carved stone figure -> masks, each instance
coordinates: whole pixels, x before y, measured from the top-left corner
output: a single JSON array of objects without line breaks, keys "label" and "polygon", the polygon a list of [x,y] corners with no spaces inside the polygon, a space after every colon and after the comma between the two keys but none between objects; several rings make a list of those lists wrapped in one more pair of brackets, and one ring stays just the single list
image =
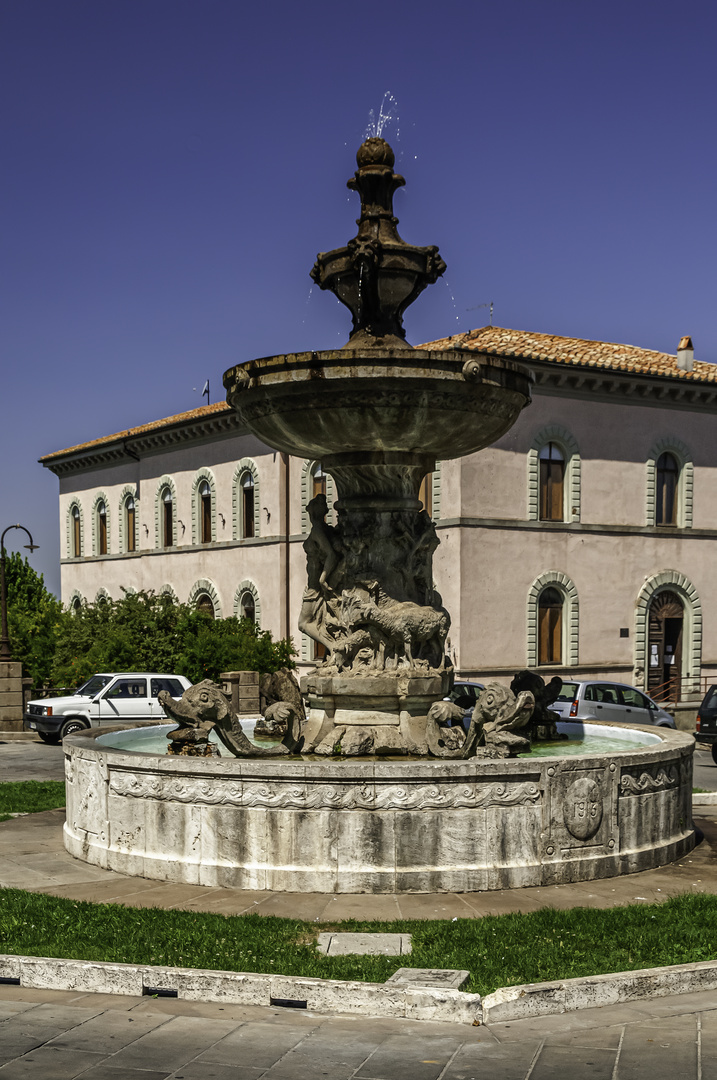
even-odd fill
[{"label": "carved stone figure", "polygon": [[283,668],[273,673],[262,674],[260,678],[260,706],[262,717],[255,726],[255,734],[264,737],[283,737],[291,730],[292,724],[305,722],[305,708],[299,685],[292,671],[287,668]]},{"label": "carved stone figure", "polygon": [[515,675],[510,685],[511,690],[517,694],[523,691],[530,691],[535,699],[535,708],[525,733],[533,741],[560,741],[568,738],[557,730],[556,723],[560,718],[559,714],[549,708],[557,699],[562,688],[562,678],[554,676],[547,685],[538,673],[528,670],[522,670]]},{"label": "carved stone figure", "polygon": [[527,725],[535,707],[535,700],[531,692],[525,691],[516,696],[511,690],[497,683],[489,683],[481,693],[475,706],[461,755],[465,758],[476,756],[502,758],[516,756],[520,753],[529,751],[531,747],[529,739],[517,732]]},{"label": "carved stone figure", "polygon": [[[175,701],[166,691],[159,692],[158,701],[168,718],[179,725],[180,731],[170,731],[166,737],[172,742],[194,742],[198,744],[208,739],[209,733],[213,728],[223,745],[236,757],[256,757],[286,755],[292,748],[287,743],[293,742],[293,735],[288,735],[285,742],[270,748],[260,748],[251,743],[244,733],[228,696],[215,684],[209,680],[205,680],[186,690],[179,701]],[[193,734],[184,734],[185,729]]]},{"label": "carved stone figure", "polygon": [[306,553],[307,571],[307,587],[304,593],[299,619],[299,629],[324,646],[328,654],[332,653],[336,637],[340,635],[342,630],[336,609],[340,601],[330,584],[330,580],[339,562],[340,544],[334,528],[325,522],[328,506],[325,495],[319,494],[306,505],[311,524],[311,530],[303,546]]},{"label": "carved stone figure", "polygon": [[433,756],[450,758],[461,757],[466,734],[463,728],[464,710],[454,703],[447,701],[438,701],[432,705],[427,715],[426,736],[429,751]]},{"label": "carved stone figure", "polygon": [[356,604],[352,617],[352,627],[374,629],[390,646],[397,667],[413,667],[418,660],[424,660],[427,666],[442,670],[445,665],[445,641],[450,625],[450,617],[444,608],[439,610],[409,602],[389,601],[380,606],[370,601]]}]

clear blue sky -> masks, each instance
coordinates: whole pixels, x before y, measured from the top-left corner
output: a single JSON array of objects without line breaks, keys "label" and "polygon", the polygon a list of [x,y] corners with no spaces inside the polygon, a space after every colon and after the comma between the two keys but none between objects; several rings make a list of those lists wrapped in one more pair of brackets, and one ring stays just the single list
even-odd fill
[{"label": "clear blue sky", "polygon": [[408,185],[395,198],[401,233],[410,243],[438,245],[449,267],[444,280],[427,290],[406,316],[409,341],[416,343],[484,324],[493,299],[496,325],[634,344],[674,352],[680,335],[691,333],[699,360],[717,361],[715,309],[717,4],[685,0],[534,0],[349,3],[217,0],[0,0],[1,231],[0,334],[2,366],[0,529],[17,520],[30,527],[41,549],[31,558],[54,590],[59,588],[58,480],[35,462],[41,454],[197,406],[207,377],[217,400],[225,368],[255,356],[344,343],[350,315],[308,279],[316,252],[343,245],[354,233],[359,200],[344,188],[369,119],[389,90],[398,102],[398,122],[385,127]]}]

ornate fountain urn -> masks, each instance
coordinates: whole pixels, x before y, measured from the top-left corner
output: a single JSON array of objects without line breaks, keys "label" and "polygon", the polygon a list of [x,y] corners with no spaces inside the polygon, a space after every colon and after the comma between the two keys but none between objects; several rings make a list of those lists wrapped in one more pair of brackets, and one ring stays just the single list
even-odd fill
[{"label": "ornate fountain urn", "polygon": [[427,718],[432,705],[450,692],[453,674],[445,649],[451,619],[433,585],[432,556],[439,542],[434,524],[418,497],[421,481],[439,460],[468,455],[492,443],[508,430],[530,398],[531,372],[515,363],[458,349],[431,351],[412,348],[406,341],[401,318],[408,305],[446,270],[436,247],[413,247],[400,239],[392,205],[393,193],[405,180],[393,172],[394,154],[384,139],[371,138],[357,152],[358,171],[347,183],[362,197],[357,236],[344,247],[318,255],[311,277],[324,289],[330,289],[353,313],[353,329],[343,349],[265,357],[231,368],[223,375],[228,400],[254,435],[277,450],[319,461],[335,480],[337,525],[328,524],[325,496],[316,496],[307,506],[312,528],[305,542],[307,577],[298,628],[326,648],[326,660],[301,682],[311,707],[303,733],[303,751],[341,755],[428,753],[431,741]]}]

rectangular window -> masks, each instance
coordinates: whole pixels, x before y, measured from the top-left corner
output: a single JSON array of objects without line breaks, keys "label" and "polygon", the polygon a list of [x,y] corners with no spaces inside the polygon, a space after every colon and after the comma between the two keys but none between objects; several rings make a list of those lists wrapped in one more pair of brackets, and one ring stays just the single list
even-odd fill
[{"label": "rectangular window", "polygon": [[113,699],[146,697],[146,679],[124,679],[118,681],[115,685],[108,690],[106,696],[108,700]]},{"label": "rectangular window", "polygon": [[173,503],[165,501],[163,504],[164,512],[164,546],[167,547],[173,546]]},{"label": "rectangular window", "polygon": [[564,517],[563,509],[564,503],[564,462],[553,460],[540,460],[540,520],[557,521],[562,521]]},{"label": "rectangular window", "polygon": [[127,552],[134,552],[136,549],[136,537],[135,514],[134,504],[128,505],[126,513],[127,523]]},{"label": "rectangular window", "polygon": [[255,534],[254,521],[254,485],[249,486],[242,487],[243,506],[243,532],[244,538],[253,538]]},{"label": "rectangular window", "polygon": [[561,663],[562,613],[561,607],[547,606],[541,605],[539,609],[539,655],[538,660],[539,664]]},{"label": "rectangular window", "polygon": [[210,543],[212,540],[212,526],[211,503],[211,494],[207,495],[202,495],[201,500],[201,543]]},{"label": "rectangular window", "polygon": [[181,698],[185,690],[179,680],[168,678],[153,678],[151,681],[151,697],[156,698],[161,691],[165,691],[175,698]]}]

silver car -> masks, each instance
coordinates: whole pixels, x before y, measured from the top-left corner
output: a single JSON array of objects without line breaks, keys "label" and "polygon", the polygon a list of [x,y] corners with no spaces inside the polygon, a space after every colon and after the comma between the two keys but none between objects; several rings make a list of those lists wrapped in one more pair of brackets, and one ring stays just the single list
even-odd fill
[{"label": "silver car", "polygon": [[564,681],[559,697],[551,707],[564,721],[577,720],[598,720],[613,723],[648,725],[675,728],[674,717],[637,688],[624,684],[602,681]]}]

